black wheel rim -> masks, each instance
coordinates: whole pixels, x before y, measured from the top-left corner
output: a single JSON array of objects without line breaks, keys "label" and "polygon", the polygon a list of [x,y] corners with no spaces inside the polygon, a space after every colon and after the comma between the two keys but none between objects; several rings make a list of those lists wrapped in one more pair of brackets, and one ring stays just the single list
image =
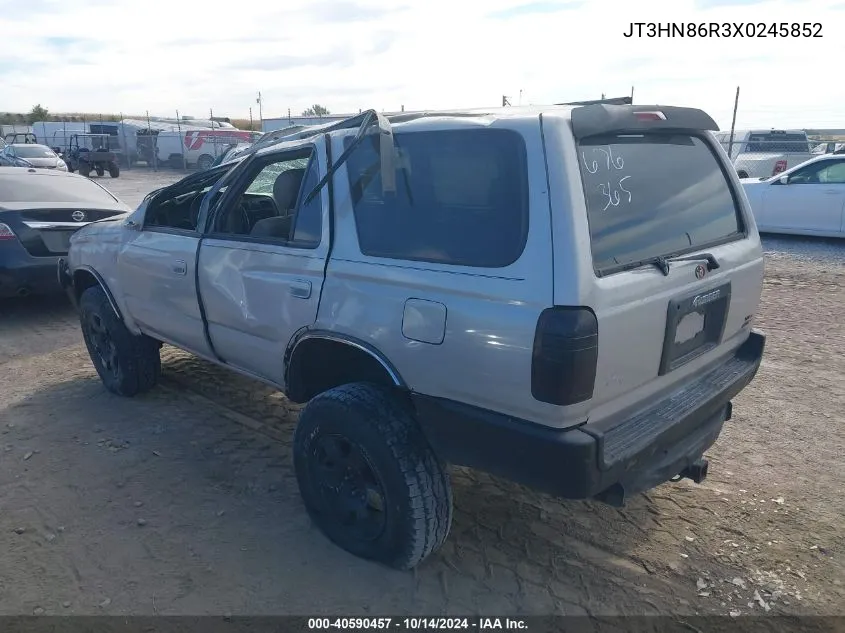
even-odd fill
[{"label": "black wheel rim", "polygon": [[387,523],[387,511],[384,488],[375,470],[361,447],[342,435],[321,435],[314,439],[309,468],[325,512],[357,540],[372,541],[380,537]]},{"label": "black wheel rim", "polygon": [[100,316],[94,313],[89,313],[86,320],[87,330],[88,337],[94,352],[97,361],[103,371],[116,378],[119,376],[119,366],[116,347],[111,337],[105,324]]}]

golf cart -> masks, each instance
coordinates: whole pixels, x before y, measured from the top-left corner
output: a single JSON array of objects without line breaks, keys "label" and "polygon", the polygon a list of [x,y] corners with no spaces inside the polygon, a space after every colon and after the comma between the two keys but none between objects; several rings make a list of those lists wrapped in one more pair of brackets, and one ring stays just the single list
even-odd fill
[{"label": "golf cart", "polygon": [[37,138],[35,134],[31,133],[9,133],[4,137],[5,144],[37,144]]},{"label": "golf cart", "polygon": [[63,156],[70,172],[78,171],[80,175],[89,176],[92,171],[96,171],[98,176],[103,176],[106,170],[112,178],[118,178],[120,172],[117,154],[110,149],[110,138],[108,134],[75,133],[70,136],[67,152]]}]

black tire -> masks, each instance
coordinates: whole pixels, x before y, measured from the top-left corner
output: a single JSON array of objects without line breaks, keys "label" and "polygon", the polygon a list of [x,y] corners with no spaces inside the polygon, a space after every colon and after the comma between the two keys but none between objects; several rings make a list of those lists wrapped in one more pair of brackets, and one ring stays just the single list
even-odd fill
[{"label": "black tire", "polygon": [[202,171],[206,170],[212,167],[214,163],[214,157],[204,154],[199,157],[197,161],[197,170]]},{"label": "black tire", "polygon": [[80,300],[80,318],[83,336],[93,364],[104,385],[109,391],[122,396],[131,397],[149,390],[158,382],[161,366],[158,342],[148,337],[133,335],[114,311],[103,289],[98,285],[85,289]]},{"label": "black tire", "polygon": [[116,163],[111,163],[109,166],[109,174],[111,178],[118,178],[120,174],[120,168],[118,164]]},{"label": "black tire", "polygon": [[95,169],[97,176],[100,177],[104,176],[105,170],[102,166],[97,166]]},{"label": "black tire", "polygon": [[88,177],[90,174],[90,166],[89,164],[80,162],[78,169],[78,173],[83,176]]},{"label": "black tire", "polygon": [[748,176],[747,172],[740,170],[742,171],[738,171],[738,174],[737,174],[739,178],[748,178]]},{"label": "black tire", "polygon": [[[301,495],[310,517],[332,542],[354,555],[402,570],[414,568],[428,556],[438,550],[448,536],[452,519],[452,491],[448,471],[432,450],[407,404],[390,390],[370,384],[356,383],[334,388],[313,398],[302,412],[294,434],[294,464]],[[356,532],[367,524],[357,513],[362,513],[379,524],[380,530],[372,529],[366,535]],[[369,473],[363,490],[352,481],[362,465]],[[352,525],[345,521],[354,517]]]}]

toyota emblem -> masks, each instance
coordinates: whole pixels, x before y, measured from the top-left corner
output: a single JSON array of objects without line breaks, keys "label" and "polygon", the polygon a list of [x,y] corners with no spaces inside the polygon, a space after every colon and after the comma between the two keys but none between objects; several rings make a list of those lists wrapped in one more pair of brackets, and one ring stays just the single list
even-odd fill
[{"label": "toyota emblem", "polygon": [[700,264],[696,266],[695,271],[695,275],[697,279],[701,279],[704,278],[707,272],[707,269],[704,265]]},{"label": "toyota emblem", "polygon": [[79,210],[77,210],[73,212],[71,216],[73,220],[77,222],[81,222],[85,220],[86,219],[86,215],[83,211]]}]

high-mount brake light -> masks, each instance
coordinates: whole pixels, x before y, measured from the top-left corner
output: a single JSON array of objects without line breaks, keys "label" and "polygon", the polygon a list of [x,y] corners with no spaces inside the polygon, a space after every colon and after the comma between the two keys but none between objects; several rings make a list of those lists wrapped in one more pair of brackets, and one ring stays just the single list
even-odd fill
[{"label": "high-mount brake light", "polygon": [[633,113],[636,119],[643,121],[665,121],[666,117],[664,113],[659,111],[641,111]]}]

